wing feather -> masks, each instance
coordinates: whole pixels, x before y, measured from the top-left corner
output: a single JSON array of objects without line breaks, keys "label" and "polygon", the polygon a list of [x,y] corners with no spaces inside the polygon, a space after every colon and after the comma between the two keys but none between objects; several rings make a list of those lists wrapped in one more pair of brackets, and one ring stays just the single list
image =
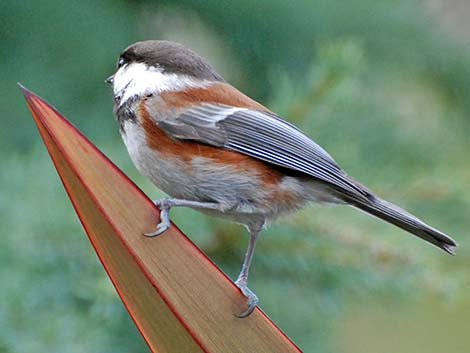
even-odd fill
[{"label": "wing feather", "polygon": [[207,144],[222,147],[245,154],[276,165],[301,172],[312,176],[342,191],[365,197],[370,197],[369,191],[349,178],[329,154],[300,130],[273,113],[269,112],[245,108],[241,108],[220,104],[201,104],[185,111],[176,117],[167,118],[158,121],[159,127],[172,137],[179,139],[193,140]]}]

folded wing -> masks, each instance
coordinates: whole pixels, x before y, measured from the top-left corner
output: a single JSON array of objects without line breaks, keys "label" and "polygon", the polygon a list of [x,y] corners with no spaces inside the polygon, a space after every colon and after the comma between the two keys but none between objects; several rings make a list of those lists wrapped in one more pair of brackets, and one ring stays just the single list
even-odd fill
[{"label": "folded wing", "polygon": [[179,116],[157,121],[159,127],[169,135],[176,139],[191,140],[210,145],[221,147],[251,156],[272,164],[304,173],[328,184],[342,193],[352,194],[361,197],[370,198],[371,194],[366,188],[349,178],[328,153],[294,126],[273,113],[265,111],[236,107],[220,104],[209,104],[205,103],[184,111]]}]

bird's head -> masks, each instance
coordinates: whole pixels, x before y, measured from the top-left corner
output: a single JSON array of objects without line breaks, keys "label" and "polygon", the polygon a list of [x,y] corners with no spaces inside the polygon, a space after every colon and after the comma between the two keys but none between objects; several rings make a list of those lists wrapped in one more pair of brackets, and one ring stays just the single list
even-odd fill
[{"label": "bird's head", "polygon": [[191,50],[178,43],[167,41],[149,40],[134,43],[126,48],[119,56],[116,73],[108,78],[106,82],[112,85],[115,102],[118,106],[122,105],[131,97],[157,94],[164,91],[176,91],[191,87],[199,87],[214,81],[223,81],[223,79],[206,60]]}]

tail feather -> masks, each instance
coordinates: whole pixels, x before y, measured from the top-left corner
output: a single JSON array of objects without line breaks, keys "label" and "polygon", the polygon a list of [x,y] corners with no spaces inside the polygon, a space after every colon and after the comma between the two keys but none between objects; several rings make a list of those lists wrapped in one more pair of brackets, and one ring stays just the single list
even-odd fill
[{"label": "tail feather", "polygon": [[458,245],[451,237],[428,225],[416,217],[395,205],[381,199],[375,196],[372,196],[366,199],[362,197],[357,197],[345,196],[343,193],[342,197],[346,202],[353,206],[379,218],[391,223],[423,239],[440,248],[450,254],[455,256],[455,249]]}]

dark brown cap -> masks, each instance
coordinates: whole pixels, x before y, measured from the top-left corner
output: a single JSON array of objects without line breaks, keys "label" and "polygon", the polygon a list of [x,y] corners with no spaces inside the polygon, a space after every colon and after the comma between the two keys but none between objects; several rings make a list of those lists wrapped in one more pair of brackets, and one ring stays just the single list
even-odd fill
[{"label": "dark brown cap", "polygon": [[124,63],[140,62],[152,66],[160,68],[165,72],[183,74],[197,78],[218,81],[225,81],[206,60],[191,50],[178,43],[169,41],[151,40],[134,43],[125,49],[120,56]]}]

